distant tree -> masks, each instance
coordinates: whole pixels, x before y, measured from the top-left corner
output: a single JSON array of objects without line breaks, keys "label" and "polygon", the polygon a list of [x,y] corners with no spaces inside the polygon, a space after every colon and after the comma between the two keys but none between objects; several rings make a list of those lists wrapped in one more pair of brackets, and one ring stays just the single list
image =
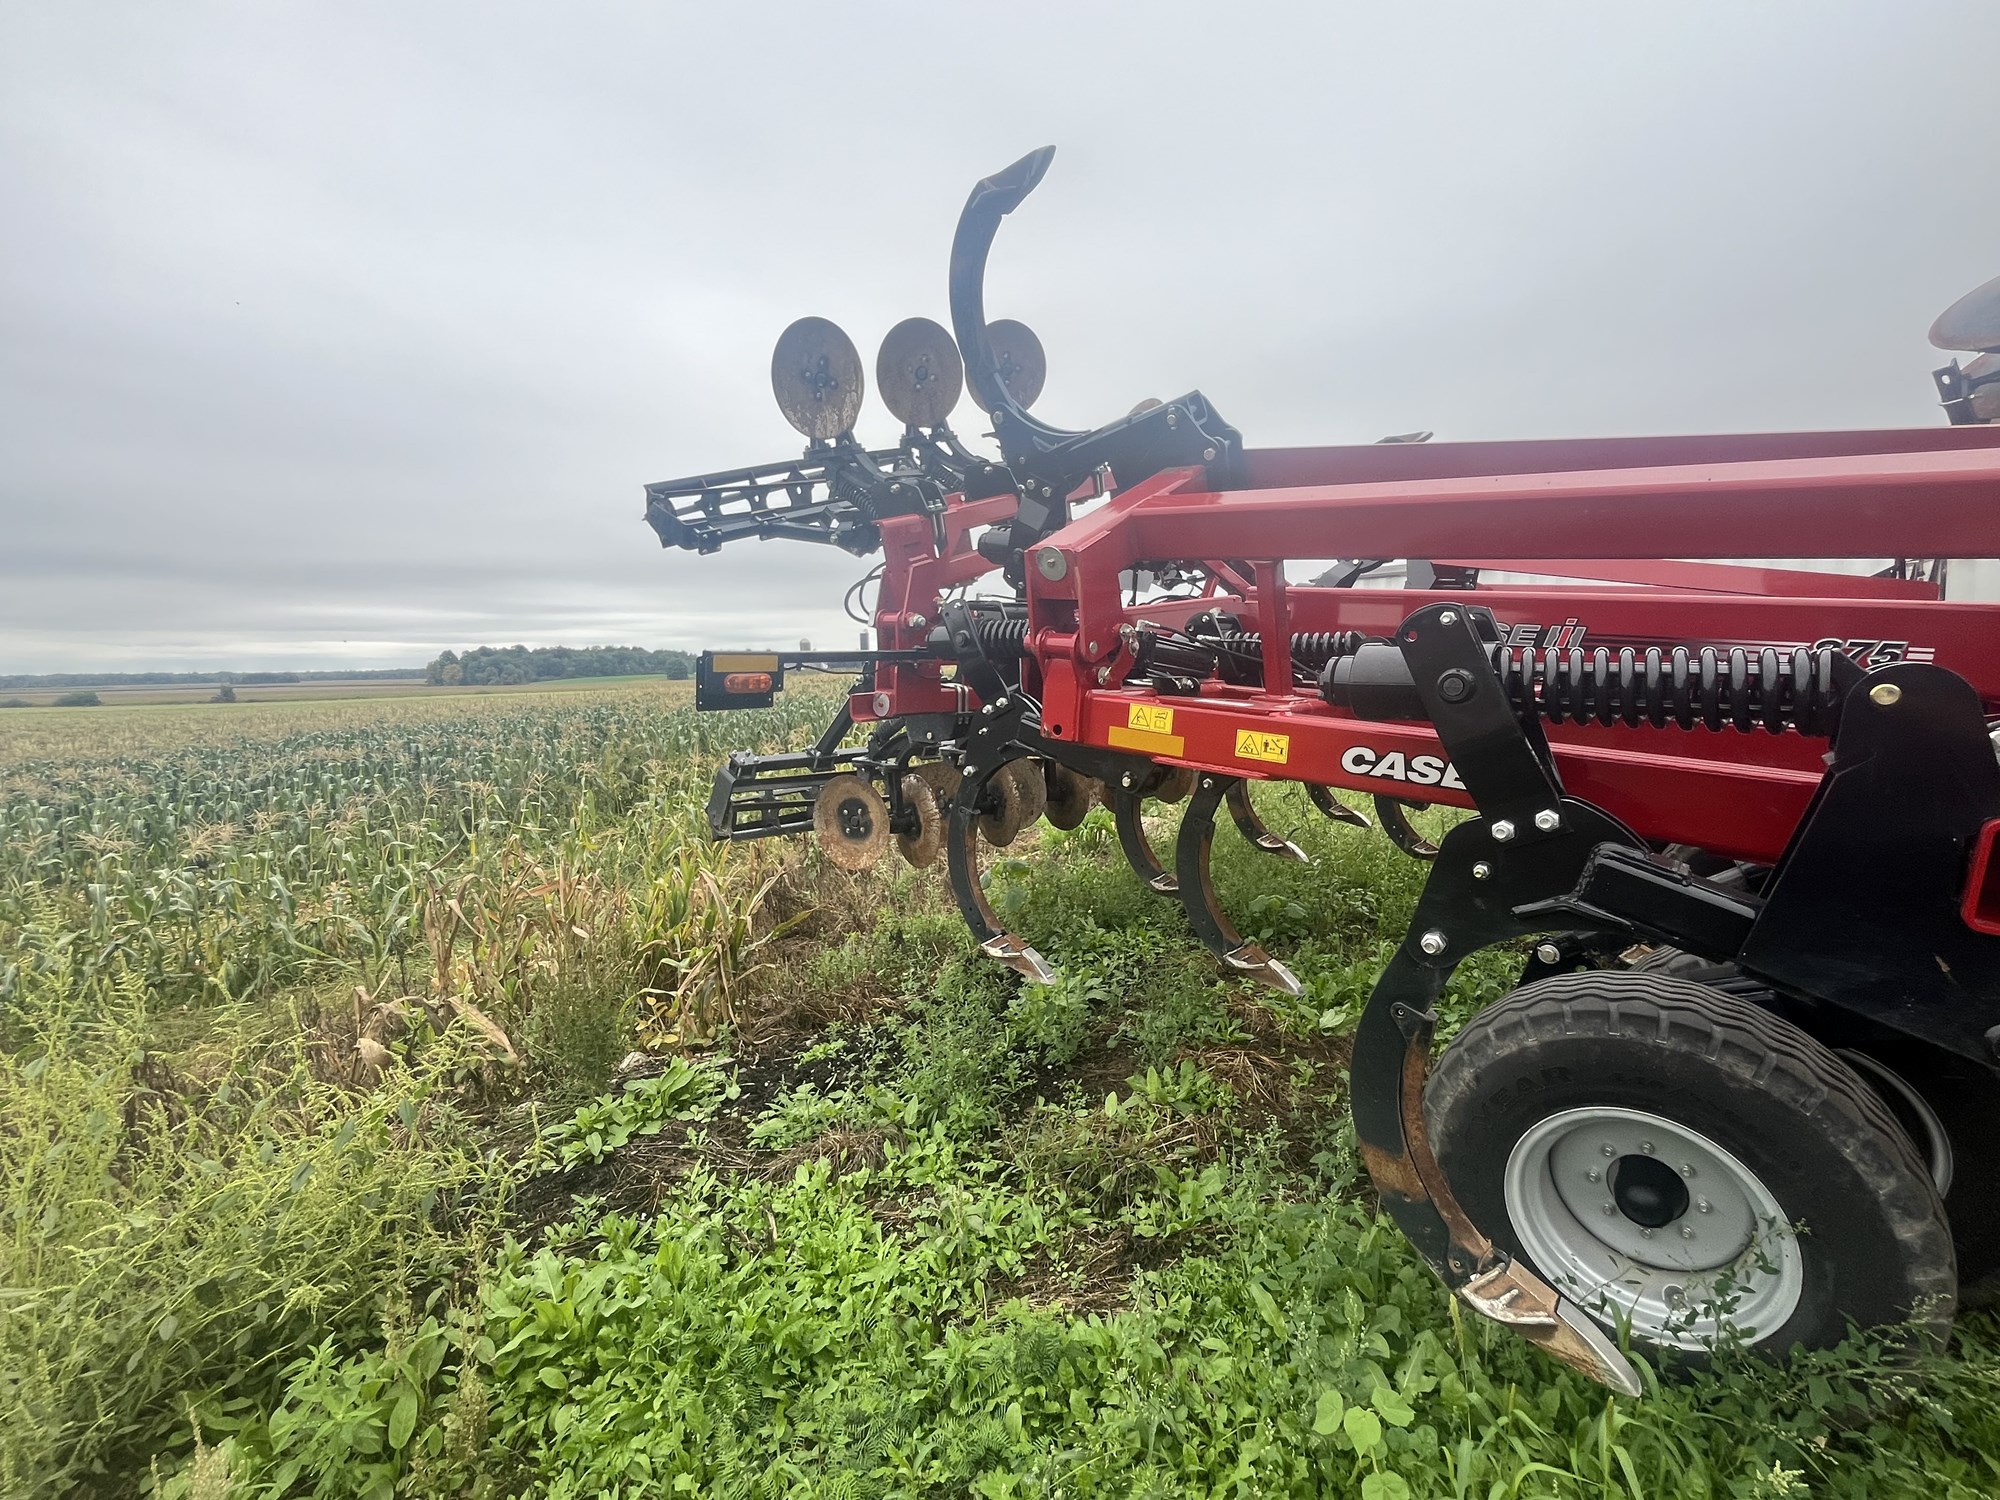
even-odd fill
[{"label": "distant tree", "polygon": [[82,707],[101,706],[101,699],[95,691],[84,690],[64,693],[54,700],[54,706],[63,707]]},{"label": "distant tree", "polygon": [[0,701],[0,708],[23,708],[31,706],[26,699],[15,697],[10,697]]},{"label": "distant tree", "polygon": [[809,652],[813,649],[811,641],[806,638],[801,638],[799,642],[799,650],[802,652]]},{"label": "distant tree", "polygon": [[212,697],[211,702],[218,703],[235,703],[237,699],[235,688],[233,684],[225,682]]},{"label": "distant tree", "polygon": [[682,681],[692,675],[693,658],[684,652],[633,647],[557,647],[529,648],[518,645],[504,648],[476,647],[463,653],[443,652],[425,668],[426,680],[436,685],[457,686],[515,685],[537,681],[655,674]]}]

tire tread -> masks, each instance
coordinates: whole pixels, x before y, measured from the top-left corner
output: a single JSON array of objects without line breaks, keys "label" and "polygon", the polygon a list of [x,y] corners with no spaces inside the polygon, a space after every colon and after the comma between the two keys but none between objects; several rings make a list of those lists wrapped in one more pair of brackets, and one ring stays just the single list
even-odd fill
[{"label": "tire tread", "polygon": [[1754,1087],[1772,1092],[1843,1141],[1847,1156],[1883,1204],[1900,1242],[1907,1247],[1921,1321],[1940,1334],[1949,1328],[1956,1299],[1956,1274],[1950,1226],[1926,1167],[1897,1120],[1865,1080],[1835,1054],[1802,1030],[1735,995],[1695,981],[1656,972],[1599,970],[1556,976],[1529,984],[1472,1017],[1439,1059],[1426,1090],[1426,1114],[1435,1125],[1479,1085],[1480,1067],[1492,1058],[1540,1040],[1577,1039],[1594,1035],[1623,1037],[1702,1057]]}]

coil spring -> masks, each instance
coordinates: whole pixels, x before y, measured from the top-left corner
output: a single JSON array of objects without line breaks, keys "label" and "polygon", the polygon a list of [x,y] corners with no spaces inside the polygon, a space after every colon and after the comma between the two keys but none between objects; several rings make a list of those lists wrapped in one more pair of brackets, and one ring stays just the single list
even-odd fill
[{"label": "coil spring", "polygon": [[[1293,633],[1291,644],[1292,659],[1298,664],[1315,671],[1336,657],[1352,654],[1367,638],[1359,631],[1313,631]],[[1211,638],[1232,655],[1261,660],[1262,638],[1259,632],[1238,632]]]},{"label": "coil spring", "polygon": [[1806,735],[1831,735],[1836,722],[1841,691],[1836,685],[1836,671],[1846,660],[1834,649],[1759,650],[1674,647],[1566,650],[1489,647],[1495,671],[1516,711],[1535,711],[1553,723],[1613,725],[1750,730],[1761,728],[1776,735],[1791,727]]},{"label": "coil spring", "polygon": [[989,618],[976,619],[975,625],[980,643],[988,657],[1017,658],[1025,655],[1029,624],[1026,618]]}]

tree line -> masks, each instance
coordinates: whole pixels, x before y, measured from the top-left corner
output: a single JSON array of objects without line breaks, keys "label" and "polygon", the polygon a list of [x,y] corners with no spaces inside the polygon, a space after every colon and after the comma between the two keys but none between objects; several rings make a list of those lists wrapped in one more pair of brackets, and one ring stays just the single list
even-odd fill
[{"label": "tree line", "polygon": [[547,680],[637,675],[658,675],[675,680],[692,676],[694,657],[679,650],[652,650],[636,647],[558,647],[530,648],[518,645],[504,648],[480,647],[457,653],[447,649],[425,667],[425,680],[433,685],[470,686],[507,685]]},{"label": "tree line", "polygon": [[258,686],[292,684],[309,681],[415,680],[424,674],[416,666],[383,669],[341,669],[286,671],[216,671],[86,672],[0,675],[0,690],[48,691],[67,688],[204,685]]}]

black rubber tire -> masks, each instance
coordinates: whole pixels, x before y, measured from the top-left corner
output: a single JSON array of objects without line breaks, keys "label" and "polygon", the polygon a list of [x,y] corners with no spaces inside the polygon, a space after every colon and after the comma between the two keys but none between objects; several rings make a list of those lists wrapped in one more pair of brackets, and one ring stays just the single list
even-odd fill
[{"label": "black rubber tire", "polygon": [[[1973,1061],[1919,1041],[1887,1038],[1852,1044],[1893,1071],[1931,1106],[1950,1142],[1956,1166],[1944,1205],[1954,1241],[1961,1307],[2000,1304],[2000,1149],[2000,1080]],[[1707,960],[1676,949],[1660,947],[1639,960],[1635,969],[1669,975],[1725,990],[1768,1009],[1775,1003],[1771,992],[1730,963]],[[1911,1137],[1920,1159],[1929,1151],[1928,1139],[1912,1128],[1901,1102],[1887,1096],[1878,1081],[1863,1071],[1860,1075]]]},{"label": "black rubber tire", "polygon": [[1505,1166],[1518,1140],[1539,1121],[1564,1110],[1595,1106],[1640,1109],[1682,1122],[1725,1148],[1763,1181],[1793,1223],[1800,1222],[1804,1290],[1789,1320],[1749,1342],[1761,1354],[1832,1346],[1854,1326],[1873,1327],[1912,1319],[1941,1339],[1956,1308],[1956,1269],[1950,1229],[1926,1168],[1895,1119],[1856,1072],[1805,1033],[1744,1000],[1676,977],[1630,971],[1593,971],[1550,978],[1525,986],[1473,1018],[1441,1056],[1425,1093],[1426,1121],[1433,1147],[1457,1197],[1479,1226],[1510,1254],[1523,1254],[1503,1198]]},{"label": "black rubber tire", "polygon": [[1891,1040],[1860,1044],[1859,1049],[1895,1071],[1935,1112],[1953,1149],[1954,1171],[1945,1202],[1956,1249],[1962,1305],[1990,1306],[2000,1301],[2000,1082],[1974,1062],[1920,1042]]}]

